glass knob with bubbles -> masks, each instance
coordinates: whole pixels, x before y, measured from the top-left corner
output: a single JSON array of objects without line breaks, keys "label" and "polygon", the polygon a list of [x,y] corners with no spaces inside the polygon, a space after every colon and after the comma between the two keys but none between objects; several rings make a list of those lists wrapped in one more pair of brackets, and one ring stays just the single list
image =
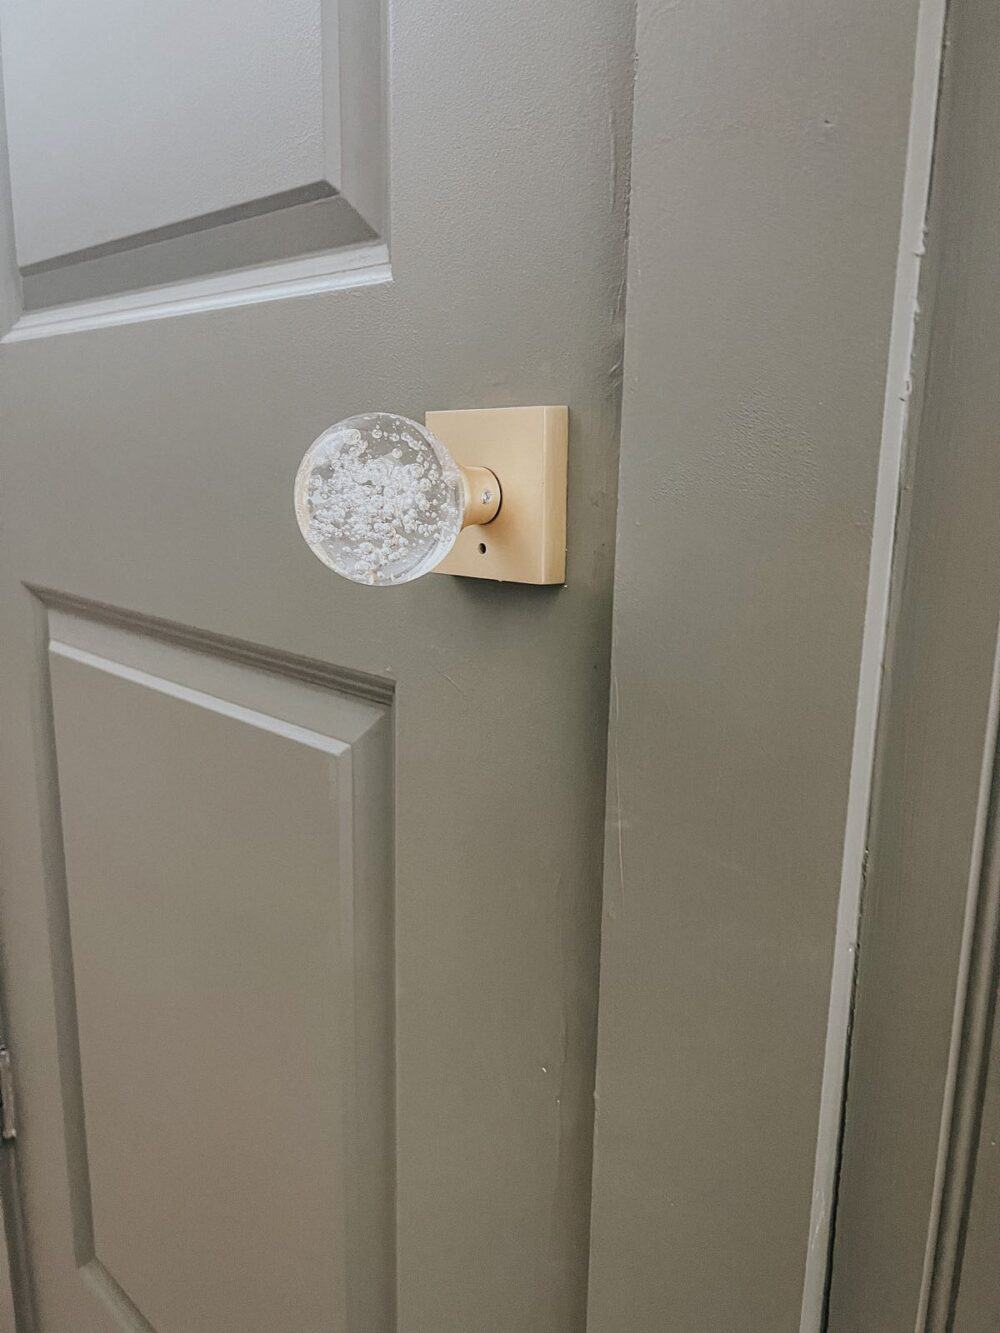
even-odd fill
[{"label": "glass knob with bubbles", "polygon": [[295,512],[302,535],[316,556],[337,573],[357,583],[386,586],[409,582],[431,571],[448,554],[464,526],[491,522],[500,507],[500,488],[495,475],[487,469],[460,467],[444,444],[424,426],[403,416],[383,411],[350,417],[326,430],[308,449],[299,468],[294,485]]}]

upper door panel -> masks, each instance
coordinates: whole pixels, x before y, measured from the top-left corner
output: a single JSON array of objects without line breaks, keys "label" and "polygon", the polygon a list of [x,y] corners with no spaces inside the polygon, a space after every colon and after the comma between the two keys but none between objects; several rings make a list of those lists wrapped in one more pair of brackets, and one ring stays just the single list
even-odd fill
[{"label": "upper door panel", "polygon": [[385,179],[383,82],[378,7],[361,0],[298,0],[277,6],[265,1],[137,6],[127,1],[2,0],[3,68],[16,257],[28,310],[324,252],[375,238],[384,222]]}]

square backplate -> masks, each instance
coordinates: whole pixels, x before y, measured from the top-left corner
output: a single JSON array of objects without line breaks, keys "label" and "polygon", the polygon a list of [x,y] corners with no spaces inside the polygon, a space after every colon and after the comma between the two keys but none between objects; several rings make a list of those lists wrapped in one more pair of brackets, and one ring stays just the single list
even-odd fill
[{"label": "square backplate", "polygon": [[459,464],[491,469],[499,479],[502,497],[499,513],[490,524],[464,528],[447,557],[435,568],[434,573],[531,584],[560,584],[565,582],[568,409],[564,405],[426,412],[426,427],[446,445]]}]

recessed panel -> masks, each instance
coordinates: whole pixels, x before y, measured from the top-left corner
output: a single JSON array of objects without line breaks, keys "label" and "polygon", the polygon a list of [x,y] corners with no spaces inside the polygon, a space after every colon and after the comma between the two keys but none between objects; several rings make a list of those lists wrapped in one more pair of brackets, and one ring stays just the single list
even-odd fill
[{"label": "recessed panel", "polygon": [[51,642],[50,660],[81,1067],[94,1258],[157,1333],[269,1333],[378,1328],[391,1293],[392,999],[387,717],[383,707],[63,617],[64,636]]},{"label": "recessed panel", "polygon": [[12,192],[19,263],[22,267],[281,193],[325,178],[322,0],[218,0],[200,5],[174,0],[142,5],[126,0],[4,0],[0,7]]},{"label": "recessed panel", "polygon": [[0,43],[16,253],[26,311],[89,301],[324,255],[374,239],[382,224],[384,157],[380,0],[221,0],[210,5],[168,0],[149,5],[126,0],[0,0]]}]

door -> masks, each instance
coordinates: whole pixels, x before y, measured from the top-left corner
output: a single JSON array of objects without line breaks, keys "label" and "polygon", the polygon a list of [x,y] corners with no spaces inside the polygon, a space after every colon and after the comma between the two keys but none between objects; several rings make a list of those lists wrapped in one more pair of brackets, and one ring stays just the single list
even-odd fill
[{"label": "door", "polygon": [[[348,0],[135,6],[120,0],[3,0],[0,7],[9,149],[8,331],[0,350],[3,454],[2,581],[2,994],[17,1083],[18,1155],[34,1324],[39,1333],[354,1333],[578,1330],[584,1325],[620,340],[630,34],[626,7],[608,0],[400,3]],[[340,580],[313,558],[296,529],[290,492],[302,452],[329,424],[357,412],[568,403],[570,409],[567,583],[546,589],[437,576],[391,590]]]},{"label": "door", "polygon": [[995,232],[1000,200],[1000,15],[992,3],[974,0],[950,7],[916,373],[922,391],[913,418],[902,510],[876,794],[870,828],[829,1302],[830,1333],[993,1333],[1000,1325],[1000,1149],[1000,1043],[995,1021],[1000,910],[1000,771],[998,761],[1000,566],[1000,454],[997,443],[1000,264]]}]

